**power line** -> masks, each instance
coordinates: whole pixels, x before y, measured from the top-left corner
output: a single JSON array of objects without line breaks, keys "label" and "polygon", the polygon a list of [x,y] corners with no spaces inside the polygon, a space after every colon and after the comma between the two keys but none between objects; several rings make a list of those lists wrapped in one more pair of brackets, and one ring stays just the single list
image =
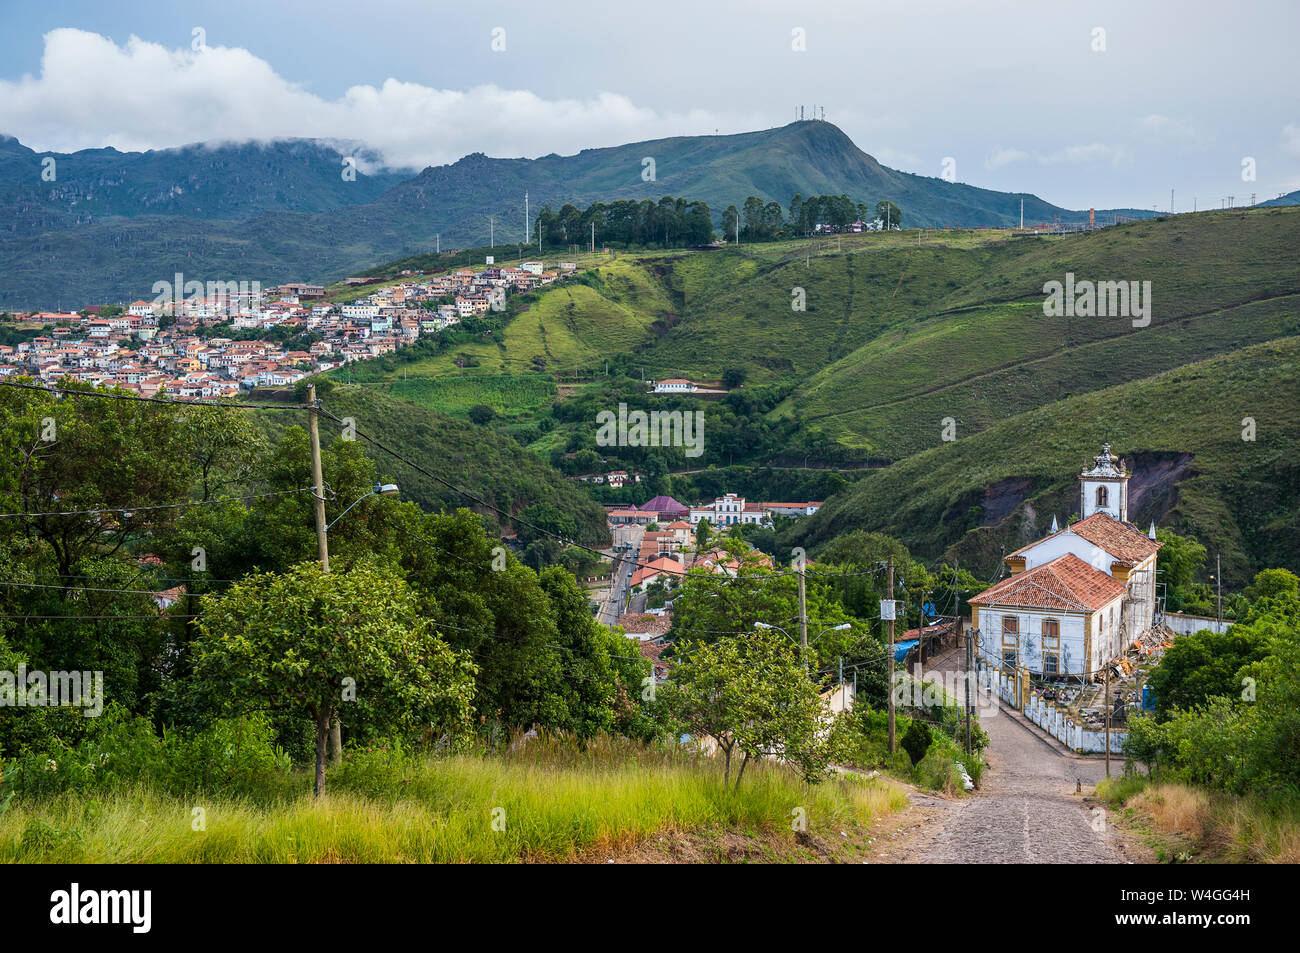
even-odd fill
[{"label": "power line", "polygon": [[85,390],[73,388],[27,384],[11,381],[0,381],[0,385],[52,394],[57,394],[163,404],[175,407],[206,406],[233,409],[302,411],[311,409],[307,405],[293,404],[253,404],[227,401],[177,400],[144,396],[99,389]]},{"label": "power line", "polygon": [[103,619],[108,620],[131,619],[152,619],[160,621],[169,621],[175,619],[182,619],[197,618],[197,614],[165,614],[159,613],[148,615],[42,615],[14,614],[0,615],[0,618],[9,619],[40,620],[90,620]]},{"label": "power line", "polygon": [[231,503],[311,491],[314,487],[305,487],[291,490],[275,491],[238,497],[229,497],[187,502],[134,507],[118,507],[94,509],[63,511],[0,513],[0,518],[27,517],[49,517],[105,514],[110,513],[132,514],[139,512]]}]

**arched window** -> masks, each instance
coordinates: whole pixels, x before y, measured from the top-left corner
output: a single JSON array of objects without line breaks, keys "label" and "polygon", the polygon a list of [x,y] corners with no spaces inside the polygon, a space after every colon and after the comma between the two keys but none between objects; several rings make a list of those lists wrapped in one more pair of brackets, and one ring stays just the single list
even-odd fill
[{"label": "arched window", "polygon": [[1108,488],[1105,486],[1098,486],[1096,494],[1096,500],[1098,508],[1103,508],[1108,506]]}]

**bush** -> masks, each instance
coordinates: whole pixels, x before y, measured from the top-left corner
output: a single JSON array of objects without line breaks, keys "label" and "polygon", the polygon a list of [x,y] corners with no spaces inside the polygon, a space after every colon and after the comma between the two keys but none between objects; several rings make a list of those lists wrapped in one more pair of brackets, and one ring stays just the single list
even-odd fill
[{"label": "bush", "polygon": [[292,767],[288,756],[273,743],[273,732],[268,720],[260,715],[218,721],[202,731],[179,730],[157,735],[146,720],[106,711],[104,717],[112,719],[95,734],[74,745],[57,744],[44,751],[29,751],[5,763],[0,778],[0,801],[10,792],[24,798],[39,798],[65,794],[83,795],[141,782],[180,796],[197,792],[265,796],[282,789]]},{"label": "bush", "polygon": [[901,746],[908,754],[914,766],[918,764],[926,754],[930,747],[933,739],[930,729],[919,720],[914,719],[901,739]]}]

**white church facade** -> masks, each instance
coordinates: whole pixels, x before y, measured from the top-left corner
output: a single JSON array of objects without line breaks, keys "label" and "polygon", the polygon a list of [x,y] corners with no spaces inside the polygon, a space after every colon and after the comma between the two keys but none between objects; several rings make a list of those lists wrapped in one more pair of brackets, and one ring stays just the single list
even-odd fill
[{"label": "white church facade", "polygon": [[1154,540],[1154,527],[1145,535],[1128,522],[1128,471],[1106,444],[1089,469],[1079,475],[1082,518],[1021,549],[1004,557],[1011,575],[971,599],[972,625],[981,632],[980,654],[988,664],[1006,670],[1027,669],[1030,675],[1091,677],[1126,650],[1127,646],[1152,628],[1156,610],[1155,561],[1160,544]]}]

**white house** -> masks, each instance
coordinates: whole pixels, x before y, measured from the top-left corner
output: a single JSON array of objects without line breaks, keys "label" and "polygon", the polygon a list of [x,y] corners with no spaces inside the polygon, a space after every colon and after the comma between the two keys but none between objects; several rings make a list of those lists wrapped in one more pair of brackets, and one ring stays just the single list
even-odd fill
[{"label": "white house", "polygon": [[698,390],[698,385],[686,379],[667,379],[655,382],[653,389],[653,393],[691,393]]},{"label": "white house", "polygon": [[1091,468],[1079,475],[1084,518],[1004,557],[1011,576],[971,599],[972,625],[982,633],[981,653],[995,666],[1027,668],[1032,675],[1092,675],[1153,627],[1156,608],[1155,569],[1159,543],[1127,522],[1127,481],[1131,476],[1106,444]]}]

